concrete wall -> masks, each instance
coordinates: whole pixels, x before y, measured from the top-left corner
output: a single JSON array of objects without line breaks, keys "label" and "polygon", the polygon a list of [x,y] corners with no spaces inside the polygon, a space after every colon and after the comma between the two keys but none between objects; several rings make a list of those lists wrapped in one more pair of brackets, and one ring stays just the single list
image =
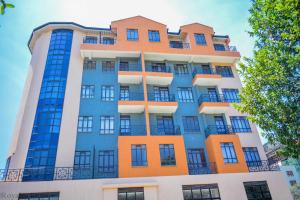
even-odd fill
[{"label": "concrete wall", "polygon": [[183,200],[182,185],[205,184],[213,184],[217,183],[219,188],[220,194],[222,200],[247,200],[246,193],[242,182],[255,181],[267,181],[268,186],[273,200],[292,200],[292,196],[286,183],[284,175],[280,172],[259,172],[257,173],[247,173],[225,174],[202,175],[188,176],[170,176],[160,177],[138,178],[103,179],[91,180],[63,181],[16,183],[6,183],[0,182],[0,194],[13,195],[17,196],[20,193],[43,192],[60,192],[60,200],[117,200],[117,188],[136,187],[144,187],[145,200]]}]

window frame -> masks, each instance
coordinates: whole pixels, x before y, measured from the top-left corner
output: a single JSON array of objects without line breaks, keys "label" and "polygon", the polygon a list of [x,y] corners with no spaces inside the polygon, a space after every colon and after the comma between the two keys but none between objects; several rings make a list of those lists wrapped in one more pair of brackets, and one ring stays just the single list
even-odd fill
[{"label": "window frame", "polygon": [[258,166],[262,165],[261,160],[257,147],[242,147],[243,151],[246,162],[248,166]]},{"label": "window frame", "polygon": [[101,64],[102,72],[109,73],[114,73],[115,71],[115,61],[102,61]]},{"label": "window frame", "polygon": [[194,96],[192,87],[177,87],[177,89],[178,101],[182,103],[192,103],[196,102],[194,100]]},{"label": "window frame", "polygon": [[98,153],[98,172],[101,173],[112,173],[116,171],[115,164],[115,154],[114,150],[99,150]]},{"label": "window frame", "polygon": [[95,85],[82,85],[81,88],[81,98],[86,99],[90,99],[95,97]]},{"label": "window frame", "polygon": [[234,164],[238,163],[238,159],[237,156],[234,146],[235,145],[231,142],[225,142],[220,144],[223,158],[224,163],[227,164]]},{"label": "window frame", "polygon": [[161,144],[159,145],[160,151],[160,160],[161,166],[176,166],[176,158],[174,144]]},{"label": "window frame", "polygon": [[148,38],[149,42],[160,42],[160,34],[159,30],[148,30]]},{"label": "window frame", "polygon": [[[145,144],[132,144],[131,147],[131,165],[134,167],[139,167],[148,166],[147,155],[147,145]],[[133,156],[134,154],[135,156],[135,157]]]},{"label": "window frame", "polygon": [[235,88],[222,88],[222,91],[224,98],[225,101],[231,103],[240,103],[239,90]]},{"label": "window frame", "polygon": [[96,64],[97,64],[96,60],[86,59],[84,60],[83,69],[86,70],[96,70]]},{"label": "window frame", "polygon": [[[245,182],[243,183],[244,187],[248,200],[255,200],[259,198],[259,199],[268,200],[272,200],[272,198],[268,185],[266,181],[254,181],[252,182]],[[261,196],[255,196],[259,194]],[[262,196],[263,198],[259,197]],[[264,196],[267,195],[267,197]],[[250,192],[252,193],[249,193]]]},{"label": "window frame", "polygon": [[[118,188],[118,200],[129,200],[128,193],[134,193],[134,200],[143,200],[145,199],[144,192],[144,188],[142,187],[134,187],[130,188]],[[142,193],[142,198],[137,198],[137,193]],[[125,193],[125,198],[121,198],[120,195],[121,194],[122,194]]]},{"label": "window frame", "polygon": [[191,133],[200,132],[200,126],[199,121],[197,116],[182,116],[182,121],[184,129],[184,133],[185,132]]},{"label": "window frame", "polygon": [[175,63],[174,68],[175,75],[188,75],[190,74],[188,65],[186,64],[176,64]]},{"label": "window frame", "polygon": [[112,85],[102,85],[101,88],[101,100],[104,101],[114,101],[115,99],[115,95],[114,86]]},{"label": "window frame", "polygon": [[80,133],[91,133],[93,130],[93,116],[79,116],[78,119],[77,132]]},{"label": "window frame", "polygon": [[[74,169],[89,169],[91,166],[91,161],[92,157],[91,156],[91,151],[75,151],[74,160]],[[78,161],[80,162],[75,162]],[[83,160],[83,164],[82,162]]]},{"label": "window frame", "polygon": [[[115,130],[115,123],[114,116],[102,115],[104,116],[100,116],[100,133],[101,135],[114,134]],[[107,125],[108,123],[108,127],[107,129]]]},{"label": "window frame", "polygon": [[216,66],[215,69],[216,70],[216,74],[222,75],[221,76],[221,77],[226,78],[234,78],[234,73],[233,75],[232,67],[230,66]]},{"label": "window frame", "polygon": [[250,124],[246,117],[247,116],[230,116],[230,119],[232,127],[234,133],[250,133],[252,132]]},{"label": "window frame", "polygon": [[[183,199],[186,200],[221,200],[220,192],[217,184],[201,184],[197,185],[183,185],[182,188]],[[184,196],[187,194],[186,192],[190,193],[189,197]],[[203,194],[210,195],[208,196],[204,196],[203,198]],[[214,191],[215,191],[215,193],[211,192]],[[213,194],[215,195],[217,196],[213,196]],[[197,190],[197,194],[196,192]]]}]

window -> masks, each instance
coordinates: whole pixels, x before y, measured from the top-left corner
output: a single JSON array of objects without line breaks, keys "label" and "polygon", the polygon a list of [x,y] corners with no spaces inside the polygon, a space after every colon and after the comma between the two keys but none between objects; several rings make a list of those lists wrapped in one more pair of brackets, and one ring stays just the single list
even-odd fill
[{"label": "window", "polygon": [[167,166],[176,165],[175,154],[174,149],[174,145],[172,144],[161,144],[160,147],[160,153],[161,165],[163,166]]},{"label": "window", "polygon": [[239,103],[240,101],[240,99],[238,95],[239,93],[238,89],[222,89],[223,95],[224,95],[224,99],[226,102],[235,103],[233,102]]},{"label": "window", "polygon": [[230,118],[232,126],[233,132],[236,133],[251,132],[250,124],[249,123],[247,119],[245,118],[247,117],[241,116],[234,116],[230,117]]},{"label": "window", "polygon": [[114,72],[115,70],[115,62],[113,61],[103,61],[102,64],[102,72]]},{"label": "window", "polygon": [[120,100],[124,101],[128,101],[129,99],[129,86],[120,86]]},{"label": "window", "polygon": [[74,166],[75,169],[88,168],[90,168],[91,156],[91,152],[89,151],[75,151],[75,155]]},{"label": "window", "polygon": [[130,116],[126,115],[122,115],[124,116],[120,116],[120,135],[131,135],[131,123]]},{"label": "window", "polygon": [[294,175],[293,171],[286,171],[287,176],[294,176]]},{"label": "window", "polygon": [[119,188],[118,191],[118,200],[144,200],[144,188]]},{"label": "window", "polygon": [[101,97],[102,100],[105,101],[114,101],[114,87],[112,86],[102,86]]},{"label": "window", "polygon": [[81,98],[94,98],[95,86],[93,85],[82,85],[81,90]]},{"label": "window", "polygon": [[132,166],[147,166],[147,155],[146,146],[145,144],[141,144],[139,145],[132,145],[131,148],[132,164]]},{"label": "window", "polygon": [[100,134],[113,134],[114,132],[114,117],[112,116],[101,116],[100,119]]},{"label": "window", "polygon": [[184,131],[187,132],[199,132],[200,130],[198,119],[198,117],[194,116],[185,116],[181,119],[183,120]]},{"label": "window", "polygon": [[205,36],[204,34],[194,34],[195,40],[197,45],[206,45],[206,41]]},{"label": "window", "polygon": [[213,73],[213,69],[208,65],[201,65],[200,69],[202,74],[212,74]]},{"label": "window", "polygon": [[97,44],[97,37],[95,36],[86,36],[84,40],[84,43],[93,44]]},{"label": "window", "polygon": [[160,42],[160,38],[159,31],[154,30],[150,30],[148,31],[149,41],[152,42]]},{"label": "window", "polygon": [[236,163],[238,162],[234,148],[233,143],[221,143],[221,148],[223,156],[224,163]]},{"label": "window", "polygon": [[214,49],[217,51],[225,51],[225,46],[222,44],[214,44]]},{"label": "window", "polygon": [[127,61],[121,61],[119,66],[119,70],[122,71],[129,71],[129,62]]},{"label": "window", "polygon": [[248,166],[260,166],[262,164],[261,161],[258,151],[256,147],[244,147],[243,150],[246,161]]},{"label": "window", "polygon": [[192,90],[192,88],[188,87],[181,87],[177,88],[177,90],[179,102],[194,102]]},{"label": "window", "polygon": [[257,182],[244,182],[244,188],[245,188],[248,200],[272,200],[272,198],[266,181],[261,181]]},{"label": "window", "polygon": [[151,101],[152,100],[162,102],[168,102],[173,100],[174,102],[174,99],[169,98],[172,96],[170,96],[168,87],[156,87],[156,86],[153,88],[154,92],[154,98],[149,95]]},{"label": "window", "polygon": [[95,60],[91,60],[85,59],[84,62],[84,69],[87,70],[95,70],[96,68],[96,61]]},{"label": "window", "polygon": [[98,172],[101,173],[110,173],[115,172],[114,157],[114,151],[112,150],[107,150],[103,151],[99,151],[98,164]]},{"label": "window", "polygon": [[293,186],[297,185],[297,184],[296,180],[292,180],[290,181],[289,181],[291,186]]},{"label": "window", "polygon": [[[187,149],[187,156],[188,162],[189,174],[192,174],[190,175],[205,173],[205,167],[206,169],[207,165],[205,157],[204,150],[202,149]],[[206,172],[207,173],[209,173],[209,171]],[[203,170],[204,167],[204,172]]]},{"label": "window", "polygon": [[189,74],[189,71],[187,65],[183,64],[177,64],[174,66],[175,74],[178,75],[185,75]]},{"label": "window", "polygon": [[234,77],[233,74],[232,70],[230,66],[216,66],[216,73],[222,76],[223,77]]},{"label": "window", "polygon": [[111,45],[115,44],[114,43],[114,38],[108,37],[103,37],[102,42],[102,44]]},{"label": "window", "polygon": [[218,186],[217,184],[211,184],[207,185],[183,185],[182,187],[184,200],[221,200],[219,191]]},{"label": "window", "polygon": [[127,29],[127,40],[133,41],[137,41],[138,39],[138,30],[136,29]]},{"label": "window", "polygon": [[78,121],[78,126],[77,131],[81,133],[85,133],[92,132],[93,121],[93,117],[91,116],[79,116]]},{"label": "window", "polygon": [[167,68],[165,64],[166,63],[152,63],[151,67],[151,71],[154,72],[168,72]]},{"label": "window", "polygon": [[174,119],[170,116],[161,116],[157,117],[157,133],[160,135],[176,135],[177,133],[174,127],[173,120]]},{"label": "window", "polygon": [[57,192],[48,192],[50,193],[46,192],[48,193],[20,193],[18,199],[21,200],[59,200],[59,193]]}]

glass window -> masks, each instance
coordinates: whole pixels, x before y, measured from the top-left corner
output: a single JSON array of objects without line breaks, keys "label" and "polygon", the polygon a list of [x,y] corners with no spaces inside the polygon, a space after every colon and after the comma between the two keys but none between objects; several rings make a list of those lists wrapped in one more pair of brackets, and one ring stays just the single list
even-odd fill
[{"label": "glass window", "polygon": [[200,130],[199,122],[198,121],[198,117],[194,116],[184,116],[182,117],[184,129],[185,132],[199,132]]},{"label": "glass window", "polygon": [[93,85],[82,85],[81,90],[81,98],[94,98],[95,86]]},{"label": "glass window", "polygon": [[160,147],[160,153],[161,165],[164,166],[176,165],[176,161],[175,157],[174,146],[173,144],[161,144]]},{"label": "glass window", "polygon": [[195,40],[197,45],[206,45],[206,41],[205,36],[204,34],[194,34]]},{"label": "glass window", "polygon": [[238,162],[234,148],[233,143],[221,143],[221,148],[223,156],[224,163],[236,163]]},{"label": "glass window", "polygon": [[146,145],[144,144],[135,144],[137,145],[132,145],[131,148],[132,164],[132,166],[147,166],[147,156]]},{"label": "glass window", "polygon": [[115,62],[113,61],[103,61],[102,64],[102,71],[105,72],[114,72],[115,70]]},{"label": "glass window", "polygon": [[217,51],[225,51],[225,46],[222,44],[214,44],[214,49]]},{"label": "glass window", "polygon": [[158,116],[157,119],[157,131],[159,135],[173,135],[177,134],[177,133],[174,127],[173,120],[172,116]]},{"label": "glass window", "polygon": [[131,135],[131,123],[130,116],[128,115],[122,115],[124,116],[120,116],[120,134],[123,135]]},{"label": "glass window", "polygon": [[234,77],[233,74],[232,70],[230,66],[216,66],[216,73],[222,76],[223,77]]},{"label": "glass window", "polygon": [[224,99],[226,102],[235,103],[233,102],[238,103],[240,102],[240,98],[238,94],[239,94],[239,90],[237,89],[222,89],[223,95],[224,95]]},{"label": "glass window", "polygon": [[77,169],[86,168],[90,168],[91,160],[91,152],[89,151],[75,151],[74,168]]},{"label": "glass window", "polygon": [[129,99],[129,86],[120,86],[120,100],[124,101],[128,101]]},{"label": "glass window", "polygon": [[113,134],[114,132],[114,117],[112,116],[101,116],[100,119],[100,134]]},{"label": "glass window", "polygon": [[105,172],[113,172],[117,169],[115,169],[114,160],[114,151],[112,150],[107,150],[103,151],[99,151],[98,166],[98,172],[102,173]]},{"label": "glass window", "polygon": [[245,116],[231,116],[230,118],[233,131],[235,133],[251,132],[251,128],[249,123]]},{"label": "glass window", "polygon": [[114,87],[112,86],[102,86],[101,97],[102,100],[105,101],[114,101]]},{"label": "glass window", "polygon": [[43,193],[20,193],[18,197],[19,200],[59,200],[59,193],[57,192],[49,192],[45,193],[47,192]]},{"label": "glass window", "polygon": [[256,166],[261,165],[261,161],[258,151],[256,147],[244,147],[243,150],[246,161],[248,166]]},{"label": "glass window", "polygon": [[113,45],[114,43],[114,38],[108,37],[103,37],[102,42],[102,44]]},{"label": "glass window", "polygon": [[144,188],[119,188],[118,191],[118,200],[144,200]]},{"label": "glass window", "polygon": [[96,61],[94,60],[85,59],[84,62],[84,69],[87,70],[95,70],[96,68]]},{"label": "glass window", "polygon": [[152,63],[151,67],[151,71],[154,72],[168,72],[167,67],[165,63]]},{"label": "glass window", "polygon": [[159,31],[155,30],[150,30],[148,31],[149,41],[152,42],[160,42],[160,38]]},{"label": "glass window", "polygon": [[177,90],[179,102],[194,102],[192,90],[192,88],[188,87],[181,87],[177,88]]},{"label": "glass window", "polygon": [[127,61],[120,61],[119,70],[122,71],[129,71],[129,62]]},{"label": "glass window", "polygon": [[127,29],[127,40],[134,41],[138,40],[138,30],[136,29]]},{"label": "glass window", "polygon": [[209,184],[207,185],[183,185],[182,187],[184,200],[221,200],[220,195],[217,184]]},{"label": "glass window", "polygon": [[189,74],[189,71],[187,65],[183,64],[177,64],[174,66],[175,74],[178,75],[185,75]]},{"label": "glass window", "polygon": [[266,181],[261,181],[257,182],[244,182],[244,188],[245,188],[248,200],[272,200],[272,198]]},{"label": "glass window", "polygon": [[[194,174],[201,174],[201,172],[204,173],[205,172],[205,169],[204,170],[204,172],[203,172],[203,168],[207,167],[206,159],[205,158],[204,149],[187,149],[187,158],[188,162],[189,174],[193,175]],[[209,171],[206,172],[209,173]]]},{"label": "glass window", "polygon": [[86,36],[84,40],[84,43],[91,44],[97,44],[97,37],[95,36]]},{"label": "glass window", "polygon": [[77,131],[81,133],[85,133],[92,132],[93,122],[93,117],[91,116],[79,116],[78,121],[78,126]]}]

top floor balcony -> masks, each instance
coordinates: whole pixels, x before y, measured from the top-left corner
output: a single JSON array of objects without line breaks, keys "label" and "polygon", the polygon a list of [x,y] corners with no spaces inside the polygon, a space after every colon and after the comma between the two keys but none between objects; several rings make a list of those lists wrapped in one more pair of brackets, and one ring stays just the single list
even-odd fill
[{"label": "top floor balcony", "polygon": [[170,48],[183,49],[188,49],[190,48],[190,44],[188,43],[187,43],[180,41],[169,41],[169,46]]},{"label": "top floor balcony", "polygon": [[105,37],[91,36],[87,36],[83,38],[83,44],[96,44],[111,45],[115,45],[116,43],[116,39],[113,37]]}]

